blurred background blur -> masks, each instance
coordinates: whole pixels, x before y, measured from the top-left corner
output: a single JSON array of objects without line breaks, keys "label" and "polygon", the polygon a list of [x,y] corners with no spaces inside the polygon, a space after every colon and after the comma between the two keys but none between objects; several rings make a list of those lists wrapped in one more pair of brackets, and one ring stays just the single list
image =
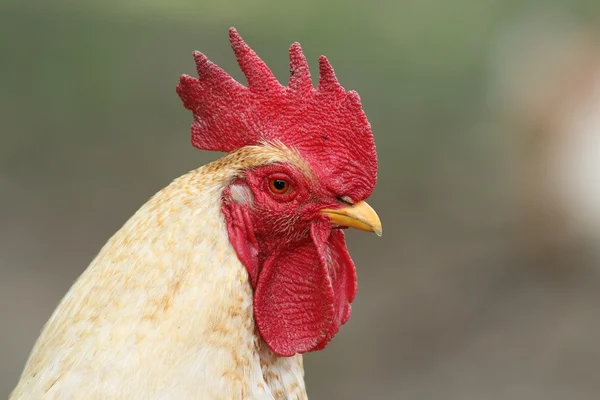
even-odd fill
[{"label": "blurred background blur", "polygon": [[597,251],[600,233],[600,48],[595,27],[600,11],[599,1],[430,1],[278,1],[106,0],[102,2],[1,0],[0,15],[0,398],[12,390],[43,324],[62,297],[105,242],[151,195],[184,173],[221,155],[196,150],[189,144],[190,113],[183,108],[174,90],[180,73],[196,74],[191,52],[198,49],[240,81],[244,81],[228,44],[227,29],[234,25],[283,82],[287,82],[289,44],[300,41],[316,77],[318,55],[327,54],[343,86],[359,91],[375,134],[380,160],[379,184],[370,201],[384,222],[383,238],[351,231],[347,239],[359,273],[359,294],[353,306],[353,317],[327,349],[304,358],[310,399],[600,399],[600,270]]}]

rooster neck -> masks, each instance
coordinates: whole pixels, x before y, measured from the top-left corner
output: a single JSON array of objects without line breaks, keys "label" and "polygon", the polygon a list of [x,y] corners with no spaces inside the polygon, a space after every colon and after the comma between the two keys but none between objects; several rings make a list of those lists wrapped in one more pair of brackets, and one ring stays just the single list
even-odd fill
[{"label": "rooster neck", "polygon": [[58,398],[73,398],[84,394],[90,398],[195,398],[306,399],[301,355],[282,359],[270,351],[255,331],[252,304],[252,291],[246,270],[240,262],[229,242],[221,210],[221,195],[228,178],[226,171],[210,164],[178,179],[151,199],[112,237],[64,298],[45,327],[32,353],[12,399],[36,397],[50,394]]}]

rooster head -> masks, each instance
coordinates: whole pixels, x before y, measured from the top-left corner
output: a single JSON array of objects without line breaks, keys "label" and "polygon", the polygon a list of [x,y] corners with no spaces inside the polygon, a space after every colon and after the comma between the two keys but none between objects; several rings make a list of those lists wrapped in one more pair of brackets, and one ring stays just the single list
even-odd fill
[{"label": "rooster head", "polygon": [[324,348],[349,318],[357,287],[355,267],[347,249],[342,228],[352,227],[381,234],[381,226],[377,213],[365,202],[376,185],[377,159],[373,136],[357,92],[346,92],[338,82],[331,66],[324,56],[319,59],[320,77],[317,87],[313,87],[307,62],[298,43],[290,47],[290,76],[288,86],[281,85],[266,65],[232,27],[229,41],[248,82],[247,87],[239,83],[199,52],[194,53],[198,78],[182,75],[176,89],[185,107],[193,112],[192,144],[199,149],[232,152],[247,148],[273,148],[284,155],[271,162],[249,163],[229,181],[222,194],[222,209],[230,243],[247,271],[254,291],[254,317],[262,339],[277,355],[290,356]]}]

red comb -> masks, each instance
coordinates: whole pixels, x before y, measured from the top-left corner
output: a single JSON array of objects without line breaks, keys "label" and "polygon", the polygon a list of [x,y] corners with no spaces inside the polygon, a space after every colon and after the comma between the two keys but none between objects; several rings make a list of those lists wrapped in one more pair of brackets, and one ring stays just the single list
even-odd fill
[{"label": "red comb", "polygon": [[194,52],[198,78],[182,75],[176,89],[186,108],[194,113],[194,122],[191,128],[193,146],[201,149],[229,152],[245,146],[275,140],[298,150],[311,161],[319,164],[331,161],[331,156],[345,153],[355,160],[345,167],[366,173],[374,186],[377,166],[375,148],[370,125],[363,111],[358,94],[354,91],[346,92],[338,82],[333,69],[325,56],[319,58],[320,79],[318,86],[313,88],[307,61],[299,44],[295,42],[290,48],[290,74],[288,87],[282,86],[267,66],[243,40],[235,29],[229,30],[230,42],[240,67],[248,82],[248,87],[243,86],[201,53]]}]

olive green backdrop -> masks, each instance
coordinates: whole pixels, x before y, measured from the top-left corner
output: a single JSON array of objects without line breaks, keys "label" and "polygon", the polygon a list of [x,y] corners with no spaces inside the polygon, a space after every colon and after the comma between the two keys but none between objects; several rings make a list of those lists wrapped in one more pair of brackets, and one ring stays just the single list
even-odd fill
[{"label": "olive green backdrop", "polygon": [[594,292],[599,282],[596,276],[577,277],[566,283],[541,278],[523,266],[512,237],[505,139],[490,121],[494,110],[489,100],[490,56],[497,36],[519,16],[544,12],[560,3],[562,10],[589,21],[600,9],[598,1],[540,2],[466,0],[340,1],[216,1],[180,0],[34,1],[0,0],[0,397],[7,396],[16,383],[34,341],[59,300],[107,240],[150,196],[180,175],[220,156],[194,149],[189,142],[190,113],[183,108],[174,90],[180,73],[196,74],[191,52],[199,49],[239,80],[243,80],[228,44],[227,28],[234,25],[283,82],[287,81],[289,44],[299,40],[316,77],[318,55],[327,54],[343,86],[359,91],[375,134],[380,160],[379,184],[370,201],[381,217],[385,233],[382,238],[356,231],[348,233],[349,248],[358,268],[359,290],[350,321],[326,350],[305,357],[308,391],[312,399],[594,399],[600,397],[600,302]]}]

